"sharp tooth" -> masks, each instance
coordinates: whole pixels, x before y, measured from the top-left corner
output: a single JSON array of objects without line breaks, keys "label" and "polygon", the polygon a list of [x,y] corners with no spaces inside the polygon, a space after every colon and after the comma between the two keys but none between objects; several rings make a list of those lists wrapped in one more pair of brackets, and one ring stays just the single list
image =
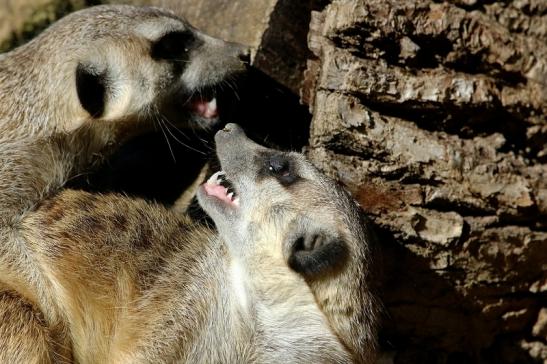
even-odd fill
[{"label": "sharp tooth", "polygon": [[227,194],[227,197],[231,200],[233,200],[233,197],[234,193],[233,192],[229,192],[231,193]]},{"label": "sharp tooth", "polygon": [[237,206],[239,206],[240,200],[239,196],[237,196],[231,201]]},{"label": "sharp tooth", "polygon": [[225,172],[221,171],[219,171],[217,176],[217,180],[216,183],[220,185],[221,183],[225,178]]},{"label": "sharp tooth", "polygon": [[207,106],[209,110],[214,111],[217,109],[217,101],[216,97],[214,98],[209,102],[208,102]]},{"label": "sharp tooth", "polygon": [[222,171],[219,171],[215,173],[208,179],[207,183],[212,184],[220,184],[219,176],[226,174]]}]

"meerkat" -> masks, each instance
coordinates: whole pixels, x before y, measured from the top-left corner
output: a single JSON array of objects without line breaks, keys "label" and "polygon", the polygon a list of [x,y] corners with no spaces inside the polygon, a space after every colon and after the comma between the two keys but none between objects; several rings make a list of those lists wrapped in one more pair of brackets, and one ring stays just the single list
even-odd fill
[{"label": "meerkat", "polygon": [[214,91],[223,82],[245,69],[246,49],[241,46],[215,39],[201,33],[170,12],[156,8],[138,7],[123,5],[106,5],[89,8],[70,14],[54,24],[28,43],[0,56],[0,226],[11,224],[24,212],[76,175],[88,170],[112,151],[116,145],[137,133],[162,123],[190,124],[201,127],[209,127],[218,121],[218,109]]},{"label": "meerkat", "polygon": [[268,149],[252,142],[237,125],[229,124],[214,137],[222,171],[213,174],[198,190],[198,202],[216,224],[216,230],[196,223],[160,205],[116,194],[98,195],[76,190],[64,190],[25,215],[21,223],[20,241],[38,274],[35,281],[9,280],[13,289],[24,298],[24,318],[34,315],[39,318],[29,334],[17,336],[17,342],[0,334],[0,357],[6,362],[14,362],[5,352],[17,357],[20,347],[29,347],[41,355],[35,362],[48,362],[42,358],[91,363],[374,363],[379,306],[372,285],[374,279],[372,235],[357,204],[341,187],[321,173],[301,154]]},{"label": "meerkat", "polygon": [[[20,362],[24,363],[39,362],[47,356],[38,350],[54,336],[57,344],[63,344],[63,326],[56,327],[52,322],[63,321],[55,315],[47,294],[51,283],[28,250],[29,246],[21,231],[25,215],[64,187],[66,182],[97,165],[122,142],[136,134],[162,123],[174,123],[208,128],[218,122],[219,116],[215,91],[222,82],[245,70],[247,52],[244,47],[212,38],[198,31],[186,22],[167,11],[155,8],[110,5],[89,8],[66,16],[28,43],[0,56],[0,343],[0,362]],[[47,355],[59,362],[70,349],[61,345]],[[17,335],[12,335],[19,331],[35,341],[21,341]],[[14,353],[3,347],[16,348]],[[27,292],[24,287],[34,287]]]}]

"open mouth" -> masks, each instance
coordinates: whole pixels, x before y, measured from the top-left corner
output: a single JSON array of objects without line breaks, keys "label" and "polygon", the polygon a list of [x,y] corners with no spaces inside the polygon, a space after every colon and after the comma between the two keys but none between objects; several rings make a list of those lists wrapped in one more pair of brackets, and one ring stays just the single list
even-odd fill
[{"label": "open mouth", "polygon": [[216,119],[219,117],[219,113],[217,100],[216,93],[212,88],[207,90],[202,90],[192,97],[189,103],[189,107],[193,113],[202,118],[207,120]]},{"label": "open mouth", "polygon": [[194,113],[202,118],[207,119],[213,119],[218,118],[219,114],[218,112],[217,101],[216,97],[209,100],[203,99],[200,97],[191,100],[191,108]]},{"label": "open mouth", "polygon": [[211,176],[203,186],[205,192],[207,196],[211,196],[230,206],[239,207],[239,199],[234,188],[232,184],[226,177],[224,171],[218,171]]}]

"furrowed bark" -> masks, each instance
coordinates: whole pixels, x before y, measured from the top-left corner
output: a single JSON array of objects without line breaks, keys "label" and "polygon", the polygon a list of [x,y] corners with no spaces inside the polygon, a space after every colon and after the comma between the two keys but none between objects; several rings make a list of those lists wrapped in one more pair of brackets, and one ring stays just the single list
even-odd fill
[{"label": "furrowed bark", "polygon": [[543,3],[530,1],[496,3],[473,1],[434,2],[369,1],[334,1],[321,12],[313,12],[308,45],[316,56],[309,60],[301,95],[313,112],[308,154],[318,166],[347,185],[377,225],[382,236],[386,274],[384,294],[387,315],[384,333],[385,347],[395,363],[416,362],[522,362],[547,360],[545,311],[547,288],[547,120],[547,76],[546,9]]}]

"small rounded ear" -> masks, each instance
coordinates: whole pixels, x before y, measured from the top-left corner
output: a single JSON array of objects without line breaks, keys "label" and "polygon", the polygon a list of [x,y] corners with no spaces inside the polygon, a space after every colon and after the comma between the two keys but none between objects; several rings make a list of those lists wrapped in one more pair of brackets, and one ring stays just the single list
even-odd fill
[{"label": "small rounded ear", "polygon": [[335,270],[345,263],[348,256],[348,249],[346,243],[339,238],[331,236],[329,234],[321,232],[322,233],[306,233],[293,240],[290,244],[290,254],[288,260],[289,267],[295,271],[307,277],[313,277]]},{"label": "small rounded ear", "polygon": [[101,116],[104,112],[105,107],[107,84],[106,71],[99,72],[91,66],[79,63],[76,69],[76,86],[79,99],[82,106],[91,116],[96,118]]}]

